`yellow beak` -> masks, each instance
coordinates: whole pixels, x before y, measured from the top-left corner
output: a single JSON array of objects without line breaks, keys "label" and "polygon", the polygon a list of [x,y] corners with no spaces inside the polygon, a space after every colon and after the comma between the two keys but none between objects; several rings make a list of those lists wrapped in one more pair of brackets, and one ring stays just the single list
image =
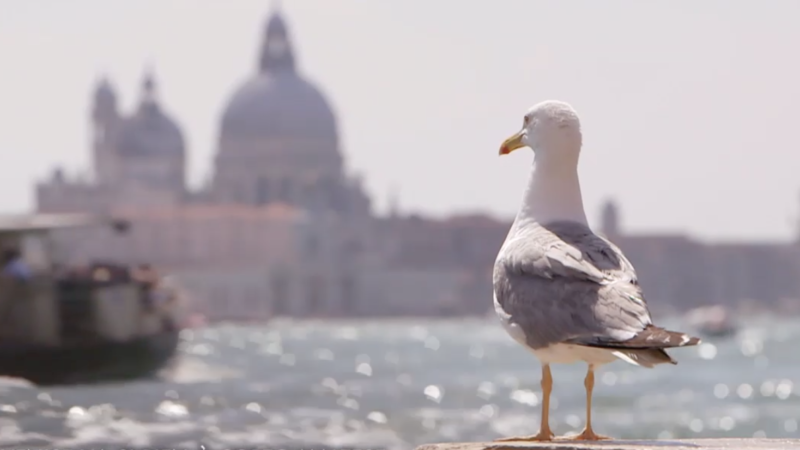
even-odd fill
[{"label": "yellow beak", "polygon": [[501,146],[499,151],[499,155],[505,155],[509,154],[515,150],[526,146],[522,141],[524,134],[524,129],[519,131],[504,141]]}]

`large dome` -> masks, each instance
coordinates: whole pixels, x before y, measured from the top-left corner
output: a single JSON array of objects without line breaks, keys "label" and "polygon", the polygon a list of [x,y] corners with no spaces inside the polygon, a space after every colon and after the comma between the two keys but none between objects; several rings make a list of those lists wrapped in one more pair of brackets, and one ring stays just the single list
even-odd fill
[{"label": "large dome", "polygon": [[293,54],[286,24],[279,13],[275,13],[269,19],[260,59],[260,70],[256,75],[239,86],[229,101],[222,115],[221,134],[222,139],[256,138],[260,139],[309,138],[337,140],[337,131],[335,115],[323,94],[312,84],[297,73]]},{"label": "large dome", "polygon": [[336,121],[335,116],[324,96],[314,85],[293,73],[262,73],[245,82],[236,90],[223,113],[221,133],[223,137],[242,138],[308,138],[337,139]]}]

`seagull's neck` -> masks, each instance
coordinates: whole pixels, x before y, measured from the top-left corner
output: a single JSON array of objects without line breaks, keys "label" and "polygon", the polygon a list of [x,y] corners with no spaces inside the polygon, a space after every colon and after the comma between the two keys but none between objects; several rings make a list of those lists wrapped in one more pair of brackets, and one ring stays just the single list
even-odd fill
[{"label": "seagull's neck", "polygon": [[515,220],[517,227],[531,221],[543,224],[558,221],[572,221],[588,225],[583,205],[580,185],[577,168],[577,154],[573,161],[539,158],[535,159],[527,187],[524,192],[523,202]]}]

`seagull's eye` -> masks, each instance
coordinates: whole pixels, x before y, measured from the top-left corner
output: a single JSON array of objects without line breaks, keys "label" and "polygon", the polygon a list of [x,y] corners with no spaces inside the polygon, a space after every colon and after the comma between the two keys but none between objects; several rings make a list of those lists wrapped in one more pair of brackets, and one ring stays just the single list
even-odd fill
[{"label": "seagull's eye", "polygon": [[530,119],[527,115],[523,117],[523,127],[527,127],[529,123]]}]

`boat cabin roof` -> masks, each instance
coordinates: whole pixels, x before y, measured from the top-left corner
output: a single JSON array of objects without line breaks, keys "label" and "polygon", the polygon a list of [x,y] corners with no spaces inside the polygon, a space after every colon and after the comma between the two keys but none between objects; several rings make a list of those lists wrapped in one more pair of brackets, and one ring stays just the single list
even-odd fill
[{"label": "boat cabin roof", "polygon": [[111,226],[120,231],[125,231],[129,225],[126,221],[107,216],[92,215],[86,214],[28,214],[26,215],[4,215],[0,216],[0,236],[5,235],[38,234],[46,233],[52,230],[68,228],[73,228],[104,225]]}]

